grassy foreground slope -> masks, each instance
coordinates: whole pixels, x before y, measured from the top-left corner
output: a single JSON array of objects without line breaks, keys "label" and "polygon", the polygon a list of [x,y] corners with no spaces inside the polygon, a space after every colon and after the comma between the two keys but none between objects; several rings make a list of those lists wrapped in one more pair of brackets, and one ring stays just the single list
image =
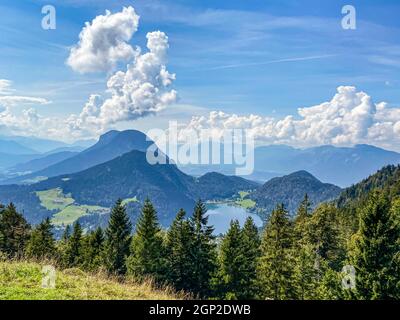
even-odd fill
[{"label": "grassy foreground slope", "polygon": [[77,269],[72,269],[61,271],[57,270],[56,275],[56,285],[55,289],[45,289],[41,287],[43,275],[41,271],[43,266],[35,263],[21,262],[0,262],[0,300],[158,300],[177,299],[178,297],[168,290],[155,290],[149,283],[138,284],[130,283],[123,284],[112,280],[108,280],[101,276],[91,275],[85,273]]}]

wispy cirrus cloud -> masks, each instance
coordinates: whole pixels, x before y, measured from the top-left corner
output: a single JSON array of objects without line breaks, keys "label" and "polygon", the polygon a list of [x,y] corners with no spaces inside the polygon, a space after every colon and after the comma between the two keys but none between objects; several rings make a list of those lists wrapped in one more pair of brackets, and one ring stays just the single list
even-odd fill
[{"label": "wispy cirrus cloud", "polygon": [[229,69],[245,67],[258,66],[273,64],[279,63],[292,62],[296,62],[314,60],[324,59],[333,57],[338,56],[335,54],[329,54],[324,55],[318,55],[302,57],[295,57],[291,58],[279,59],[262,62],[248,63],[244,63],[225,65],[218,66],[206,69],[209,70]]},{"label": "wispy cirrus cloud", "polygon": [[18,105],[44,104],[48,104],[51,102],[44,98],[28,96],[15,95],[16,90],[12,86],[12,81],[7,79],[0,79],[0,105],[4,107],[10,107]]}]

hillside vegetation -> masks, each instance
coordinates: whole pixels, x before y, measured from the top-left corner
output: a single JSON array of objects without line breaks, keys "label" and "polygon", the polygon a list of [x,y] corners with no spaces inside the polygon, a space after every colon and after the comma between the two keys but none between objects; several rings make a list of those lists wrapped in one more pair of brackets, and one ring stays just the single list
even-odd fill
[{"label": "hillside vegetation", "polygon": [[[354,188],[359,196],[346,198],[344,208],[333,201],[313,207],[311,199],[306,192],[293,217],[284,204],[277,204],[267,217],[261,233],[250,216],[242,226],[237,220],[232,221],[228,231],[217,239],[213,234],[214,228],[208,224],[207,206],[201,200],[197,201],[189,216],[182,208],[168,229],[162,229],[156,208],[150,199],[145,200],[136,223],[132,225],[122,198],[116,201],[105,227],[86,231],[78,221],[66,228],[60,240],[54,238],[52,221],[48,218],[32,228],[13,203],[0,207],[0,256],[12,261],[22,258],[37,261],[52,261],[63,269],[52,294],[39,290],[40,266],[26,267],[7,263],[0,271],[0,299],[15,299],[27,297],[34,299],[51,298],[103,299],[160,298],[151,296],[155,291],[149,286],[124,283],[123,287],[112,280],[117,276],[122,282],[134,279],[140,284],[150,277],[159,288],[168,285],[177,292],[185,292],[194,297],[203,299],[340,300],[344,299],[377,300],[400,299],[400,191],[397,171],[391,167],[387,167]],[[300,172],[284,179],[292,183],[287,192],[300,193],[299,175],[307,178],[311,182],[317,180],[305,172]],[[248,192],[240,192],[240,199],[247,199]],[[100,271],[109,277],[90,276]],[[343,195],[351,195],[355,192],[344,190]],[[168,291],[160,291],[163,296],[168,296]]]},{"label": "hillside vegetation", "polygon": [[0,300],[121,300],[131,300],[154,299],[158,300],[175,299],[178,297],[168,290],[156,290],[148,283],[137,284],[129,283],[120,283],[116,281],[108,279],[100,275],[90,275],[77,269],[69,269],[56,272],[56,285],[55,289],[45,288],[41,288],[43,275],[41,265],[36,263],[20,262],[0,262]]}]

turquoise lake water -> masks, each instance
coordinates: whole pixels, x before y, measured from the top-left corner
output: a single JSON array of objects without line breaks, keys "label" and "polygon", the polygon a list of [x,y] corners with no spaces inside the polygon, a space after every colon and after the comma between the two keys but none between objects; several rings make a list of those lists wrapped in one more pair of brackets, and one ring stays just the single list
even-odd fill
[{"label": "turquoise lake water", "polygon": [[207,204],[208,211],[207,212],[209,225],[213,225],[215,229],[214,234],[219,235],[217,234],[225,233],[229,228],[231,220],[238,220],[242,227],[246,219],[250,216],[253,218],[254,222],[257,227],[262,227],[262,220],[258,215],[247,212],[244,208],[238,206],[234,206],[226,204]]}]

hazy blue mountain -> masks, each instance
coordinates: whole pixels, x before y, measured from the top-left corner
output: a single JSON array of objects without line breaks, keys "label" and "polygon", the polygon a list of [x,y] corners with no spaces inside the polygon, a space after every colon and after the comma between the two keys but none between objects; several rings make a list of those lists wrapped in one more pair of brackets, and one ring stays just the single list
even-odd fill
[{"label": "hazy blue mountain", "polygon": [[0,151],[0,173],[1,171],[4,175],[4,171],[8,168],[17,164],[25,162],[41,157],[41,155],[39,154],[17,154],[1,153]]},{"label": "hazy blue mountain", "polygon": [[35,150],[31,148],[25,146],[17,142],[12,140],[0,139],[0,153],[2,153],[14,155],[27,155],[40,153]]},{"label": "hazy blue mountain", "polygon": [[[353,147],[345,147],[323,146],[301,149],[283,145],[269,145],[255,148],[255,168],[253,174],[243,177],[248,179],[260,182],[265,182],[274,177],[282,176],[296,171],[305,170],[309,172],[322,181],[332,183],[344,187],[350,186],[351,184],[356,183],[385,165],[400,163],[400,153],[389,151],[369,145],[357,145]],[[235,165],[230,165],[221,164],[217,165],[190,165],[180,166],[181,170],[189,174],[198,176],[210,171],[214,171],[226,174],[235,174]]]},{"label": "hazy blue mountain", "polygon": [[72,147],[70,148],[76,147],[80,147],[85,149],[90,147],[96,143],[98,141],[94,139],[80,139],[82,140],[78,140],[68,146]]},{"label": "hazy blue mountain", "polygon": [[145,151],[152,142],[146,140],[146,135],[139,131],[133,130],[127,130],[125,131],[110,131],[102,135],[97,143],[74,156],[52,165],[42,170],[37,171],[31,174],[4,181],[2,184],[19,183],[24,183],[24,181],[30,181],[34,180],[38,177],[51,177],[71,173],[78,172],[108,161],[132,150],[138,150]]},{"label": "hazy blue mountain", "polygon": [[36,137],[14,136],[3,136],[0,138],[14,141],[27,148],[33,149],[34,150],[38,153],[44,153],[57,148],[68,146],[66,143],[54,140],[38,138]]},{"label": "hazy blue mountain", "polygon": [[[78,147],[82,148],[82,150],[87,148],[91,146],[96,143],[96,140],[90,139],[82,140],[78,140],[70,144],[60,141],[48,139],[39,138],[30,136],[31,137],[19,136],[8,136],[0,135],[1,140],[13,141],[26,148],[32,150],[36,153],[44,153],[53,152],[53,150],[63,148],[71,148]],[[11,151],[6,153],[12,153]]]},{"label": "hazy blue mountain", "polygon": [[21,174],[25,173],[25,174],[41,170],[59,162],[72,157],[78,154],[78,152],[64,151],[59,152],[47,154],[40,158],[31,160],[27,162],[18,164],[15,166],[7,170],[9,174]]},{"label": "hazy blue mountain", "polygon": [[257,207],[262,209],[267,216],[277,205],[283,203],[292,215],[295,213],[300,203],[304,198],[305,194],[307,193],[313,205],[314,206],[322,202],[335,199],[341,192],[342,189],[332,184],[323,183],[306,171],[299,171],[288,175],[274,178],[267,182],[250,195],[250,198],[254,200],[257,204]]},{"label": "hazy blue mountain", "polygon": [[340,186],[345,187],[357,182],[373,173],[383,166],[390,164],[396,164],[400,163],[400,154],[395,152],[389,151],[369,145],[357,145],[353,147],[343,147],[325,146],[303,149],[297,149],[285,146],[278,146],[260,147],[255,150],[255,168],[259,171],[271,171],[280,172],[285,174],[300,170],[306,170],[322,181],[332,183]]},{"label": "hazy blue mountain", "polygon": [[87,148],[80,146],[66,146],[68,147],[63,147],[57,148],[43,154],[43,156],[45,156],[57,153],[64,152],[71,152],[78,153],[85,150]]}]

